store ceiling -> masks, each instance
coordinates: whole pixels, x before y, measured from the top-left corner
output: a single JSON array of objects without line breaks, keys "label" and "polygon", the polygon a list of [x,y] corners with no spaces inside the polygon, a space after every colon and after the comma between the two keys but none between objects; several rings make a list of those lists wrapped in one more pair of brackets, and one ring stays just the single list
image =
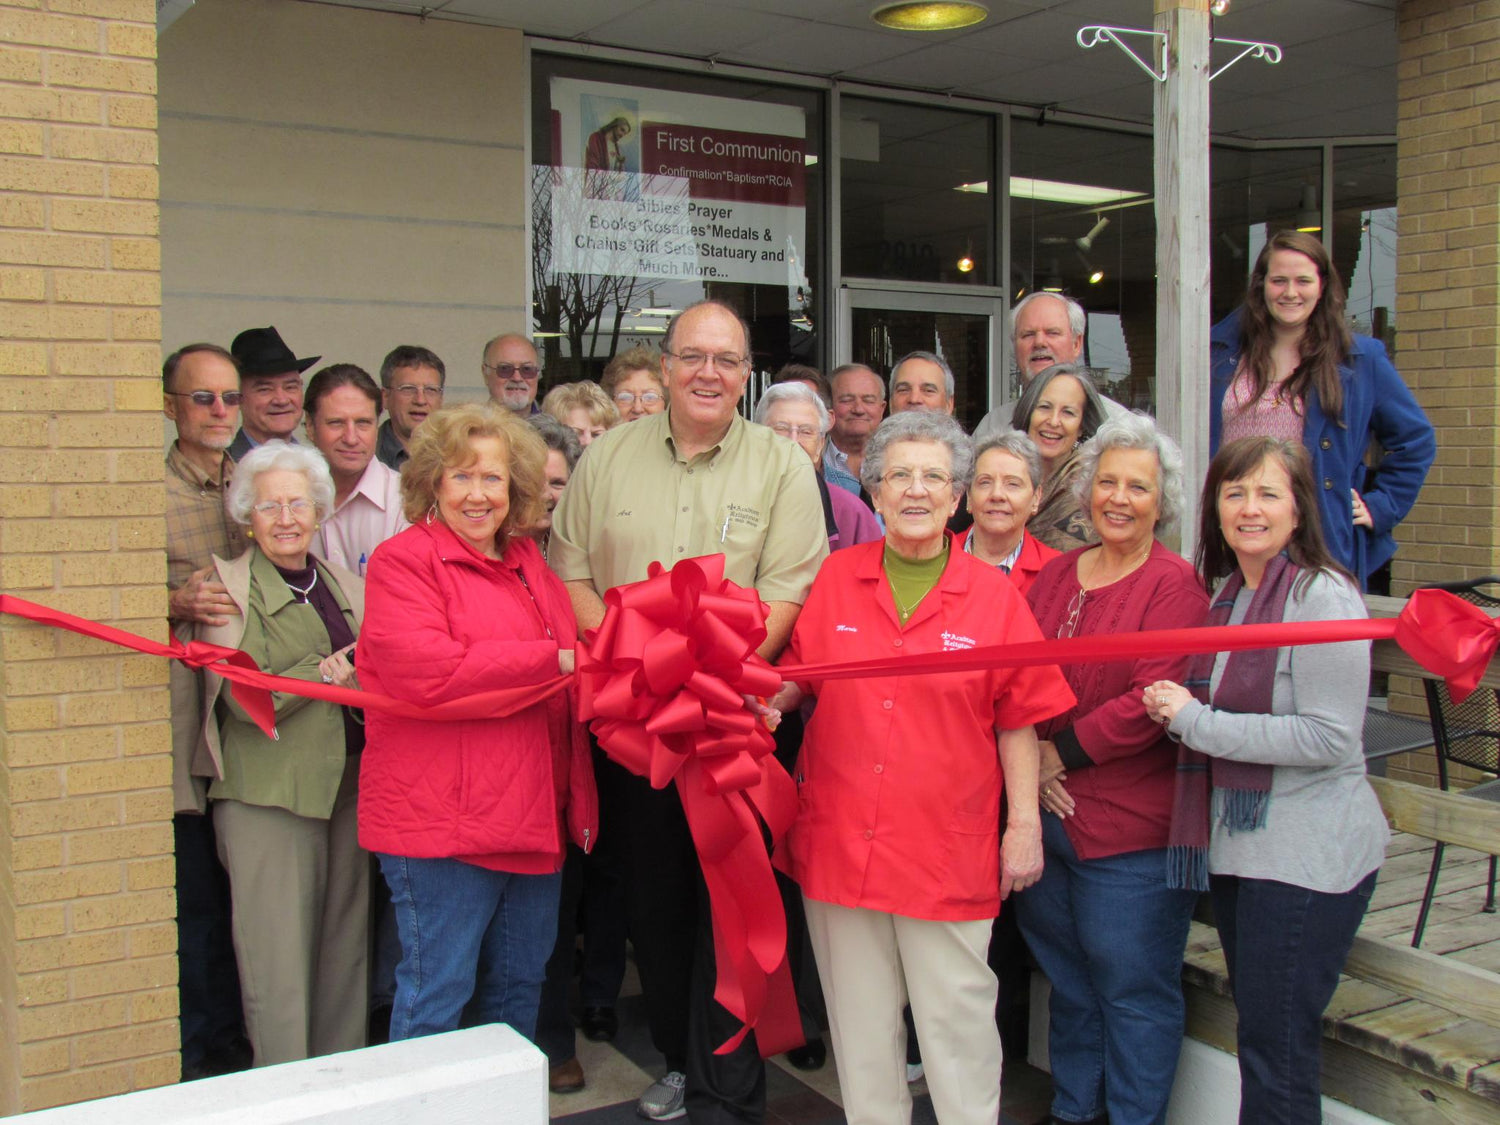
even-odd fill
[{"label": "store ceiling", "polygon": [[[889,31],[869,20],[877,0],[427,0],[312,0],[431,18],[519,28],[531,35],[637,49],[873,84],[972,96],[1138,123],[1151,123],[1153,82],[1136,64],[1110,43],[1084,51],[1075,40],[1079,27],[1096,24],[1150,28],[1152,0],[985,0],[991,17],[978,27],[938,34]],[[1279,66],[1247,58],[1214,82],[1211,125],[1216,135],[1260,139],[1393,135],[1396,129],[1396,0],[1233,0],[1230,13],[1214,22],[1217,36],[1277,43],[1285,54]],[[1216,66],[1231,59],[1237,48],[1219,44],[1213,53]]]}]

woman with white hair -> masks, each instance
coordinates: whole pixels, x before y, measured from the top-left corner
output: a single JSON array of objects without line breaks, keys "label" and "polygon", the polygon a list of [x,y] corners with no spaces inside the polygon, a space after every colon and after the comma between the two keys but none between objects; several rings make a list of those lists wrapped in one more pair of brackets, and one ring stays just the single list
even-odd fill
[{"label": "woman with white hair", "polygon": [[842,488],[828,486],[823,475],[823,454],[831,419],[828,409],[819,395],[806,383],[798,381],[773,384],[765,391],[756,407],[755,420],[801,446],[813,462],[823,504],[830,551],[881,538],[881,529],[872,512],[856,495]]},{"label": "woman with white hair", "polygon": [[[1033,883],[1041,868],[1035,725],[1066,709],[1073,700],[1055,666],[787,683],[772,702],[784,714],[810,695],[817,699],[795,769],[799,813],[775,859],[801,889],[830,1022],[846,1116],[853,1122],[910,1125],[903,1006],[909,998],[937,1119],[944,1125],[994,1125],[999,1116],[1001,1045],[995,1021],[996,979],[985,958],[1002,898]],[[798,618],[785,663],[878,658],[920,660],[938,652],[1039,640],[1035,624],[1014,585],[996,569],[957,548],[945,528],[974,469],[971,443],[956,422],[945,413],[912,411],[886,418],[867,444],[860,476],[884,520],[885,538],[837,552],[824,562]],[[1001,790],[1010,800],[1002,835]]]},{"label": "woman with white hair", "polygon": [[[1164,1121],[1183,1032],[1181,965],[1195,894],[1167,885],[1167,852],[1177,754],[1163,727],[1145,712],[1142,690],[1155,681],[1181,679],[1186,657],[1154,657],[1061,666],[1078,704],[1041,725],[1040,797],[1045,865],[1041,879],[1020,898],[1017,917],[1030,948],[1052,985],[1049,1034],[1053,1080],[1052,1117],[1060,1121],[1147,1125]],[[1077,499],[1095,531],[1097,543],[1071,550],[1043,567],[1027,596],[1043,635],[1060,639],[1201,626],[1207,607],[1206,591],[1191,566],[1156,539],[1176,522],[1183,507],[1182,456],[1176,445],[1144,414],[1127,414],[1106,421],[1079,452]]]},{"label": "woman with white hair", "polygon": [[[240,973],[246,1027],[258,1067],[362,1047],[366,1035],[369,857],[357,844],[357,781],[365,734],[357,713],[337,705],[287,693],[272,693],[278,738],[267,738],[227,689],[221,676],[206,672],[204,721],[194,771],[212,778],[209,790],[220,855],[230,879],[233,937]],[[356,574],[314,558],[309,551],[317,525],[333,509],[334,487],[328,466],[316,448],[274,440],[257,447],[239,463],[225,504],[231,517],[245,527],[253,546],[234,560],[214,559],[217,575],[240,611],[221,626],[198,626],[198,640],[246,651],[268,674],[357,688],[351,655],[363,613],[363,582]]]}]

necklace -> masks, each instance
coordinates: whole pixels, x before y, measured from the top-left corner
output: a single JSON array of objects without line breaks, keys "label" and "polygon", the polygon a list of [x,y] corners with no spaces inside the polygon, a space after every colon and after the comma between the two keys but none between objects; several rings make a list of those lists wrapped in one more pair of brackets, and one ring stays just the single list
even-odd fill
[{"label": "necklace", "polygon": [[1134,572],[1149,556],[1152,544],[1148,542],[1145,550],[1137,557],[1131,560],[1127,568],[1119,575],[1104,582],[1096,582],[1097,574],[1103,555],[1103,548],[1099,547],[1092,564],[1087,582],[1080,581],[1078,591],[1068,603],[1066,618],[1060,626],[1056,635],[1058,639],[1071,638],[1076,634],[1088,593],[1103,586],[1112,584]]},{"label": "necklace", "polygon": [[314,567],[312,580],[305,588],[297,586],[283,577],[283,579],[291,591],[300,596],[301,602],[306,603],[313,588],[317,585],[318,577],[316,569]]},{"label": "necklace", "polygon": [[904,604],[896,593],[894,585],[891,589],[893,598],[900,613],[900,620],[904,622],[909,619],[914,611],[920,604],[929,591],[925,591],[920,595],[909,605]]}]

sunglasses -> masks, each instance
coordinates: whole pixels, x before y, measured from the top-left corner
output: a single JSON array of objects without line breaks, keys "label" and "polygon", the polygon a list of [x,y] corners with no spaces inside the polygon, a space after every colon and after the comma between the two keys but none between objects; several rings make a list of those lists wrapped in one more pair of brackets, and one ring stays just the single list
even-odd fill
[{"label": "sunglasses", "polygon": [[244,398],[241,391],[236,390],[217,393],[207,390],[198,390],[191,392],[165,392],[174,396],[190,398],[195,405],[206,408],[212,407],[216,400],[221,400],[226,407],[238,407]]}]

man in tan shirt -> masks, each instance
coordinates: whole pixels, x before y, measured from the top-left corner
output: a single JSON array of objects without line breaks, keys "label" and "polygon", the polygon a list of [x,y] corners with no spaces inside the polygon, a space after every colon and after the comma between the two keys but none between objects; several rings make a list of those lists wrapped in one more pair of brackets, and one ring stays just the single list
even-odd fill
[{"label": "man in tan shirt", "polygon": [[[750,375],[749,329],[733,309],[715,301],[684,309],[669,326],[661,363],[669,410],[614,429],[589,446],[555,514],[548,560],[569,588],[580,630],[596,627],[604,615],[603,595],[612,587],[644,579],[653,559],[668,567],[686,558],[723,552],[729,580],[757,590],[770,609],[761,655],[773,661],[784,646],[827,548],[822,507],[812,465],[798,446],[741,417],[737,411]],[[637,1111],[659,1121],[690,1113],[695,1123],[761,1121],[765,1107],[765,1073],[752,1034],[728,1056],[713,1051],[738,1028],[734,1019],[712,999],[715,973],[707,894],[675,787],[654,791],[645,779],[628,777],[620,783],[631,853],[629,889],[631,925],[654,1044],[666,1057],[669,1073],[644,1092]]]},{"label": "man in tan shirt", "polygon": [[[163,365],[164,415],[176,424],[177,437],[166,455],[166,531],[170,628],[180,640],[192,641],[196,624],[220,624],[238,609],[212,570],[212,555],[233,558],[247,546],[240,527],[225,513],[224,496],[235,464],[226,451],[235,437],[240,411],[240,374],[232,354],[213,344],[192,344],[173,353]],[[174,839],[177,872],[182,1066],[184,1078],[204,1077],[248,1067],[250,1060],[243,1034],[237,969],[231,941],[227,879],[218,859],[212,821],[206,814],[206,780],[190,777],[189,766],[203,722],[201,674],[174,660],[169,666],[173,743]]]}]

